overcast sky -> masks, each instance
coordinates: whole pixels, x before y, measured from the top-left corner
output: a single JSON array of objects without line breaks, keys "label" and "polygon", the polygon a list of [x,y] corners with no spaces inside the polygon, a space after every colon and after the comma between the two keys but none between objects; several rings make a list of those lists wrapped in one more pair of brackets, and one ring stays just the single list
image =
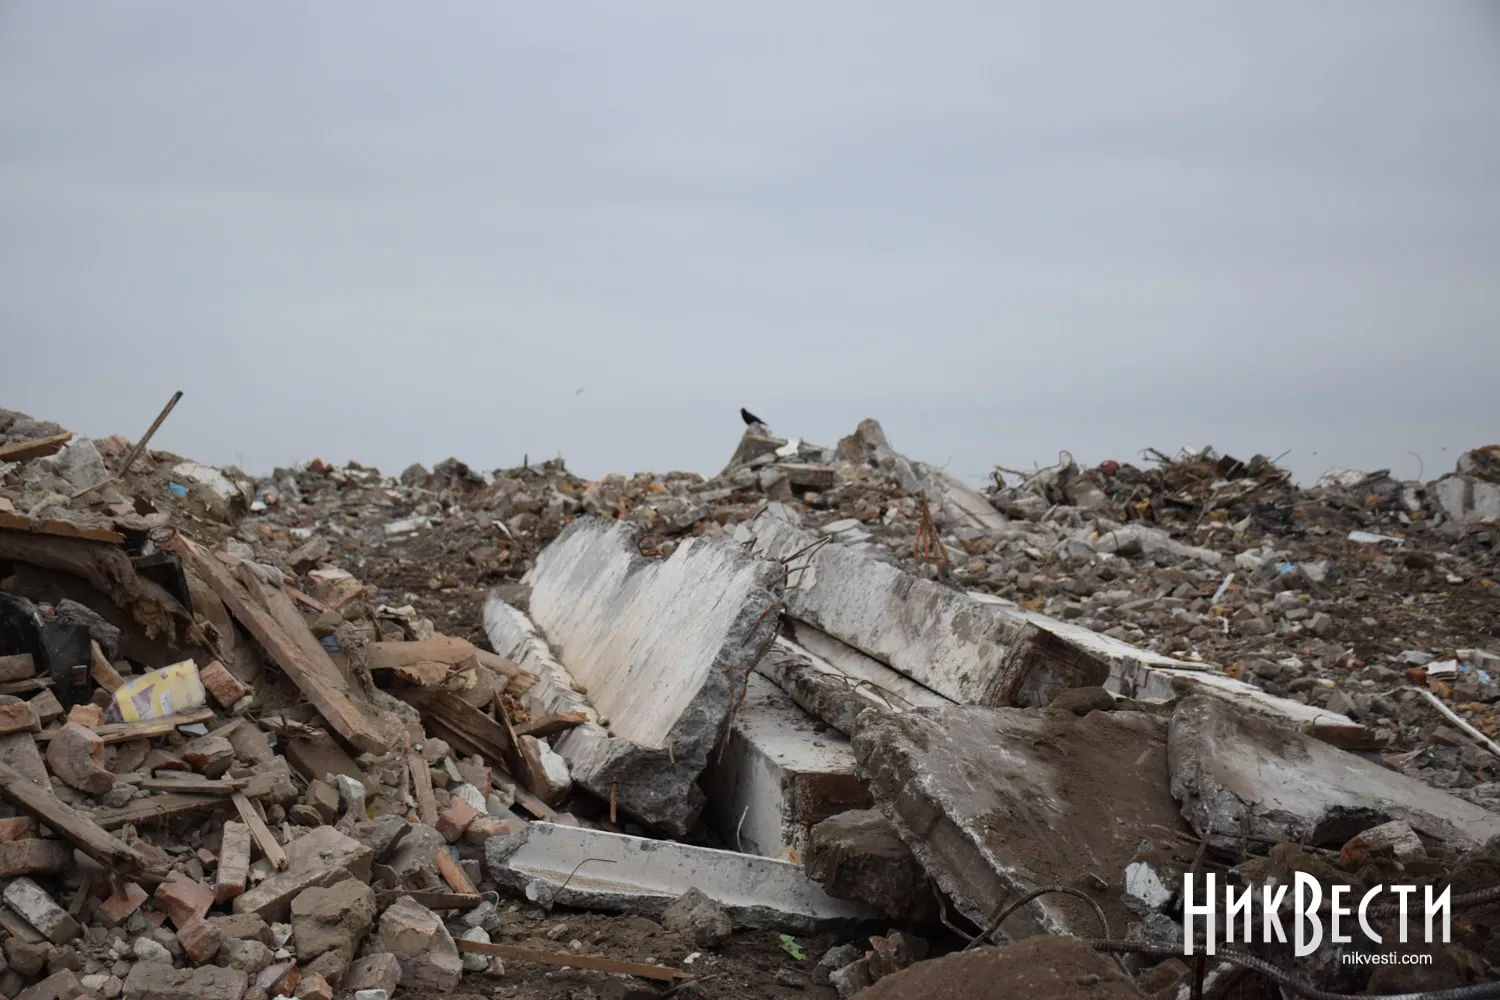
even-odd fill
[{"label": "overcast sky", "polygon": [[1063,447],[1087,462],[1205,443],[1235,454],[1278,453],[1305,479],[1331,466],[1382,467],[1431,478],[1467,448],[1500,440],[1500,5],[1482,2],[888,2],[198,3],[0,0],[0,403],[93,435],[139,436],[175,388],[187,394],[155,443],[201,460],[259,470],[317,457],[400,468],[456,455],[484,469],[563,454],[578,473],[721,468],[740,434],[742,404],[783,433],[831,444],[867,415],[881,419],[895,447],[975,481],[995,464],[1049,463]]}]

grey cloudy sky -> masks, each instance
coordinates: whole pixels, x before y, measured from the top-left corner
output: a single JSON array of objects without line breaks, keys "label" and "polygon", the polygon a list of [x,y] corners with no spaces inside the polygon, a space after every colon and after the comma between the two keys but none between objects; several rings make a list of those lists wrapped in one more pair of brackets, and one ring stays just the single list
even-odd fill
[{"label": "grey cloudy sky", "polygon": [[782,432],[830,444],[866,415],[881,418],[895,447],[973,480],[993,466],[1049,462],[1062,447],[1089,461],[1207,442],[1237,454],[1282,452],[1301,477],[1341,465],[1434,471],[1500,433],[1500,6],[1481,2],[890,3],[886,2],[223,3],[0,0],[0,402],[90,434],[138,436],[174,388],[188,393],[156,442],[183,455],[260,470],[317,456],[399,468],[455,455],[486,469],[562,453],[577,472],[719,468],[734,447],[744,404]]}]

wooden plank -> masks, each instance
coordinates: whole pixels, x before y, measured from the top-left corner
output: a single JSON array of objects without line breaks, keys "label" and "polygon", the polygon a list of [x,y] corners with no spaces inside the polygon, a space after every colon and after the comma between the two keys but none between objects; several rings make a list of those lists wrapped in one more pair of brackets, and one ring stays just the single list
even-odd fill
[{"label": "wooden plank", "polygon": [[378,906],[382,909],[404,896],[411,896],[418,904],[433,910],[464,910],[476,908],[482,903],[483,897],[477,894],[467,894],[401,889],[399,890],[381,890],[376,893]]},{"label": "wooden plank", "polygon": [[454,860],[446,848],[439,848],[435,857],[435,865],[439,873],[452,889],[456,893],[467,895],[477,895],[478,890],[468,878],[459,864]]},{"label": "wooden plank", "polygon": [[[227,807],[231,804],[223,796],[198,794],[167,793],[138,798],[124,807],[98,810],[93,813],[94,822],[106,830],[117,829],[127,824],[140,825],[168,821],[184,815]],[[253,776],[241,793],[248,798],[258,798],[269,794],[285,776],[281,774],[271,773]]]},{"label": "wooden plank", "polygon": [[252,836],[273,868],[279,872],[288,868],[288,859],[281,845],[277,842],[256,808],[244,794],[237,792],[232,796],[232,800],[242,820],[249,828]]},{"label": "wooden plank", "polygon": [[408,756],[408,767],[411,772],[420,819],[425,826],[436,827],[438,812],[431,782],[431,777],[428,765],[420,754],[413,753]]},{"label": "wooden plank", "polygon": [[515,731],[517,735],[524,735],[542,739],[571,729],[587,721],[587,714],[579,712],[562,712],[548,715],[517,727]]},{"label": "wooden plank", "polygon": [[122,677],[104,655],[97,641],[91,640],[90,646],[91,666],[91,675],[96,684],[111,695],[125,683]]},{"label": "wooden plank", "polygon": [[[148,721],[129,723],[104,723],[94,729],[106,745],[167,735],[182,726],[208,722],[213,718],[213,711],[207,707]],[[38,739],[45,742],[55,736],[55,731],[45,731],[36,735]]]},{"label": "wooden plank", "polygon": [[[144,722],[102,724],[94,729],[104,743],[110,744],[165,735],[171,733],[179,726],[205,722],[213,719],[213,711],[207,707]],[[37,740],[45,743],[54,737],[57,731],[44,731],[35,735]]]},{"label": "wooden plank", "polygon": [[139,853],[110,834],[92,819],[57,799],[49,789],[43,789],[6,765],[0,764],[0,795],[72,843],[82,852],[108,869],[127,876],[141,883],[154,886],[165,880],[165,873],[154,869]]},{"label": "wooden plank", "polygon": [[690,980],[696,978],[693,974],[661,966],[565,953],[559,953],[499,944],[460,940],[456,944],[460,952],[498,956],[510,960],[550,965],[589,969],[610,973],[617,973],[661,981]]},{"label": "wooden plank", "polygon": [[416,708],[422,715],[452,734],[453,738],[443,737],[466,753],[479,755],[492,765],[511,763],[516,749],[506,729],[499,723],[451,693],[437,690],[416,689],[399,692],[399,696]]},{"label": "wooden plank", "polygon": [[95,526],[82,526],[55,519],[34,519],[8,512],[0,512],[0,528],[65,538],[73,538],[115,544],[123,544],[124,536],[111,530]]},{"label": "wooden plank", "polygon": [[[191,570],[213,590],[257,641],[276,665],[292,680],[334,729],[357,750],[375,753],[386,752],[387,740],[374,713],[352,697],[346,680],[319,646],[320,657],[311,656],[287,629],[254,601],[248,591],[227,572],[205,549],[178,534],[169,546],[180,555]],[[304,623],[300,631],[312,638]]]},{"label": "wooden plank", "polygon": [[25,694],[50,688],[54,683],[51,678],[31,678],[22,680],[0,683],[0,694]]},{"label": "wooden plank", "polygon": [[140,779],[138,785],[145,790],[194,794],[228,796],[241,792],[250,785],[249,779],[210,779],[201,775],[185,774],[181,773]]},{"label": "wooden plank", "polygon": [[73,438],[73,433],[68,430],[49,436],[0,446],[0,462],[21,462],[52,455],[62,450]]},{"label": "wooden plank", "polygon": [[449,692],[426,689],[409,689],[399,692],[399,696],[418,709],[431,730],[463,753],[479,756],[492,766],[492,783],[508,788],[515,794],[516,802],[538,818],[551,820],[557,812],[518,782],[508,770],[518,756],[504,726]]}]

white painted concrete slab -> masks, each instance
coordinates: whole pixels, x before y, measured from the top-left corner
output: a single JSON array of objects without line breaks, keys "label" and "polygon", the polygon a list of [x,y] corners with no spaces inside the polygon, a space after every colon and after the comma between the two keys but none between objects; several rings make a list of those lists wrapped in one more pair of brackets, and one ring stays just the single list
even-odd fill
[{"label": "white painted concrete slab", "polygon": [[521,891],[533,902],[637,913],[658,918],[669,903],[691,888],[697,888],[723,906],[738,927],[815,931],[876,919],[877,913],[865,905],[831,898],[796,865],[775,859],[580,828],[535,822],[519,833],[486,841],[486,871],[496,882]]}]

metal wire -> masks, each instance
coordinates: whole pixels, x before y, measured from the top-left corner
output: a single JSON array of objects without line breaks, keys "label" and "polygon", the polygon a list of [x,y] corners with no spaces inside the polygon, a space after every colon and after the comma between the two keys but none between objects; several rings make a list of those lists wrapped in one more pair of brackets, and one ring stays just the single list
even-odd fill
[{"label": "metal wire", "polygon": [[968,951],[990,937],[1007,918],[1022,906],[1043,895],[1055,893],[1067,894],[1083,900],[1093,908],[1107,940],[1110,935],[1109,927],[1105,913],[1097,901],[1082,891],[1071,887],[1059,885],[1050,885],[1037,888],[1002,910],[981,933],[970,941],[963,950]]}]

